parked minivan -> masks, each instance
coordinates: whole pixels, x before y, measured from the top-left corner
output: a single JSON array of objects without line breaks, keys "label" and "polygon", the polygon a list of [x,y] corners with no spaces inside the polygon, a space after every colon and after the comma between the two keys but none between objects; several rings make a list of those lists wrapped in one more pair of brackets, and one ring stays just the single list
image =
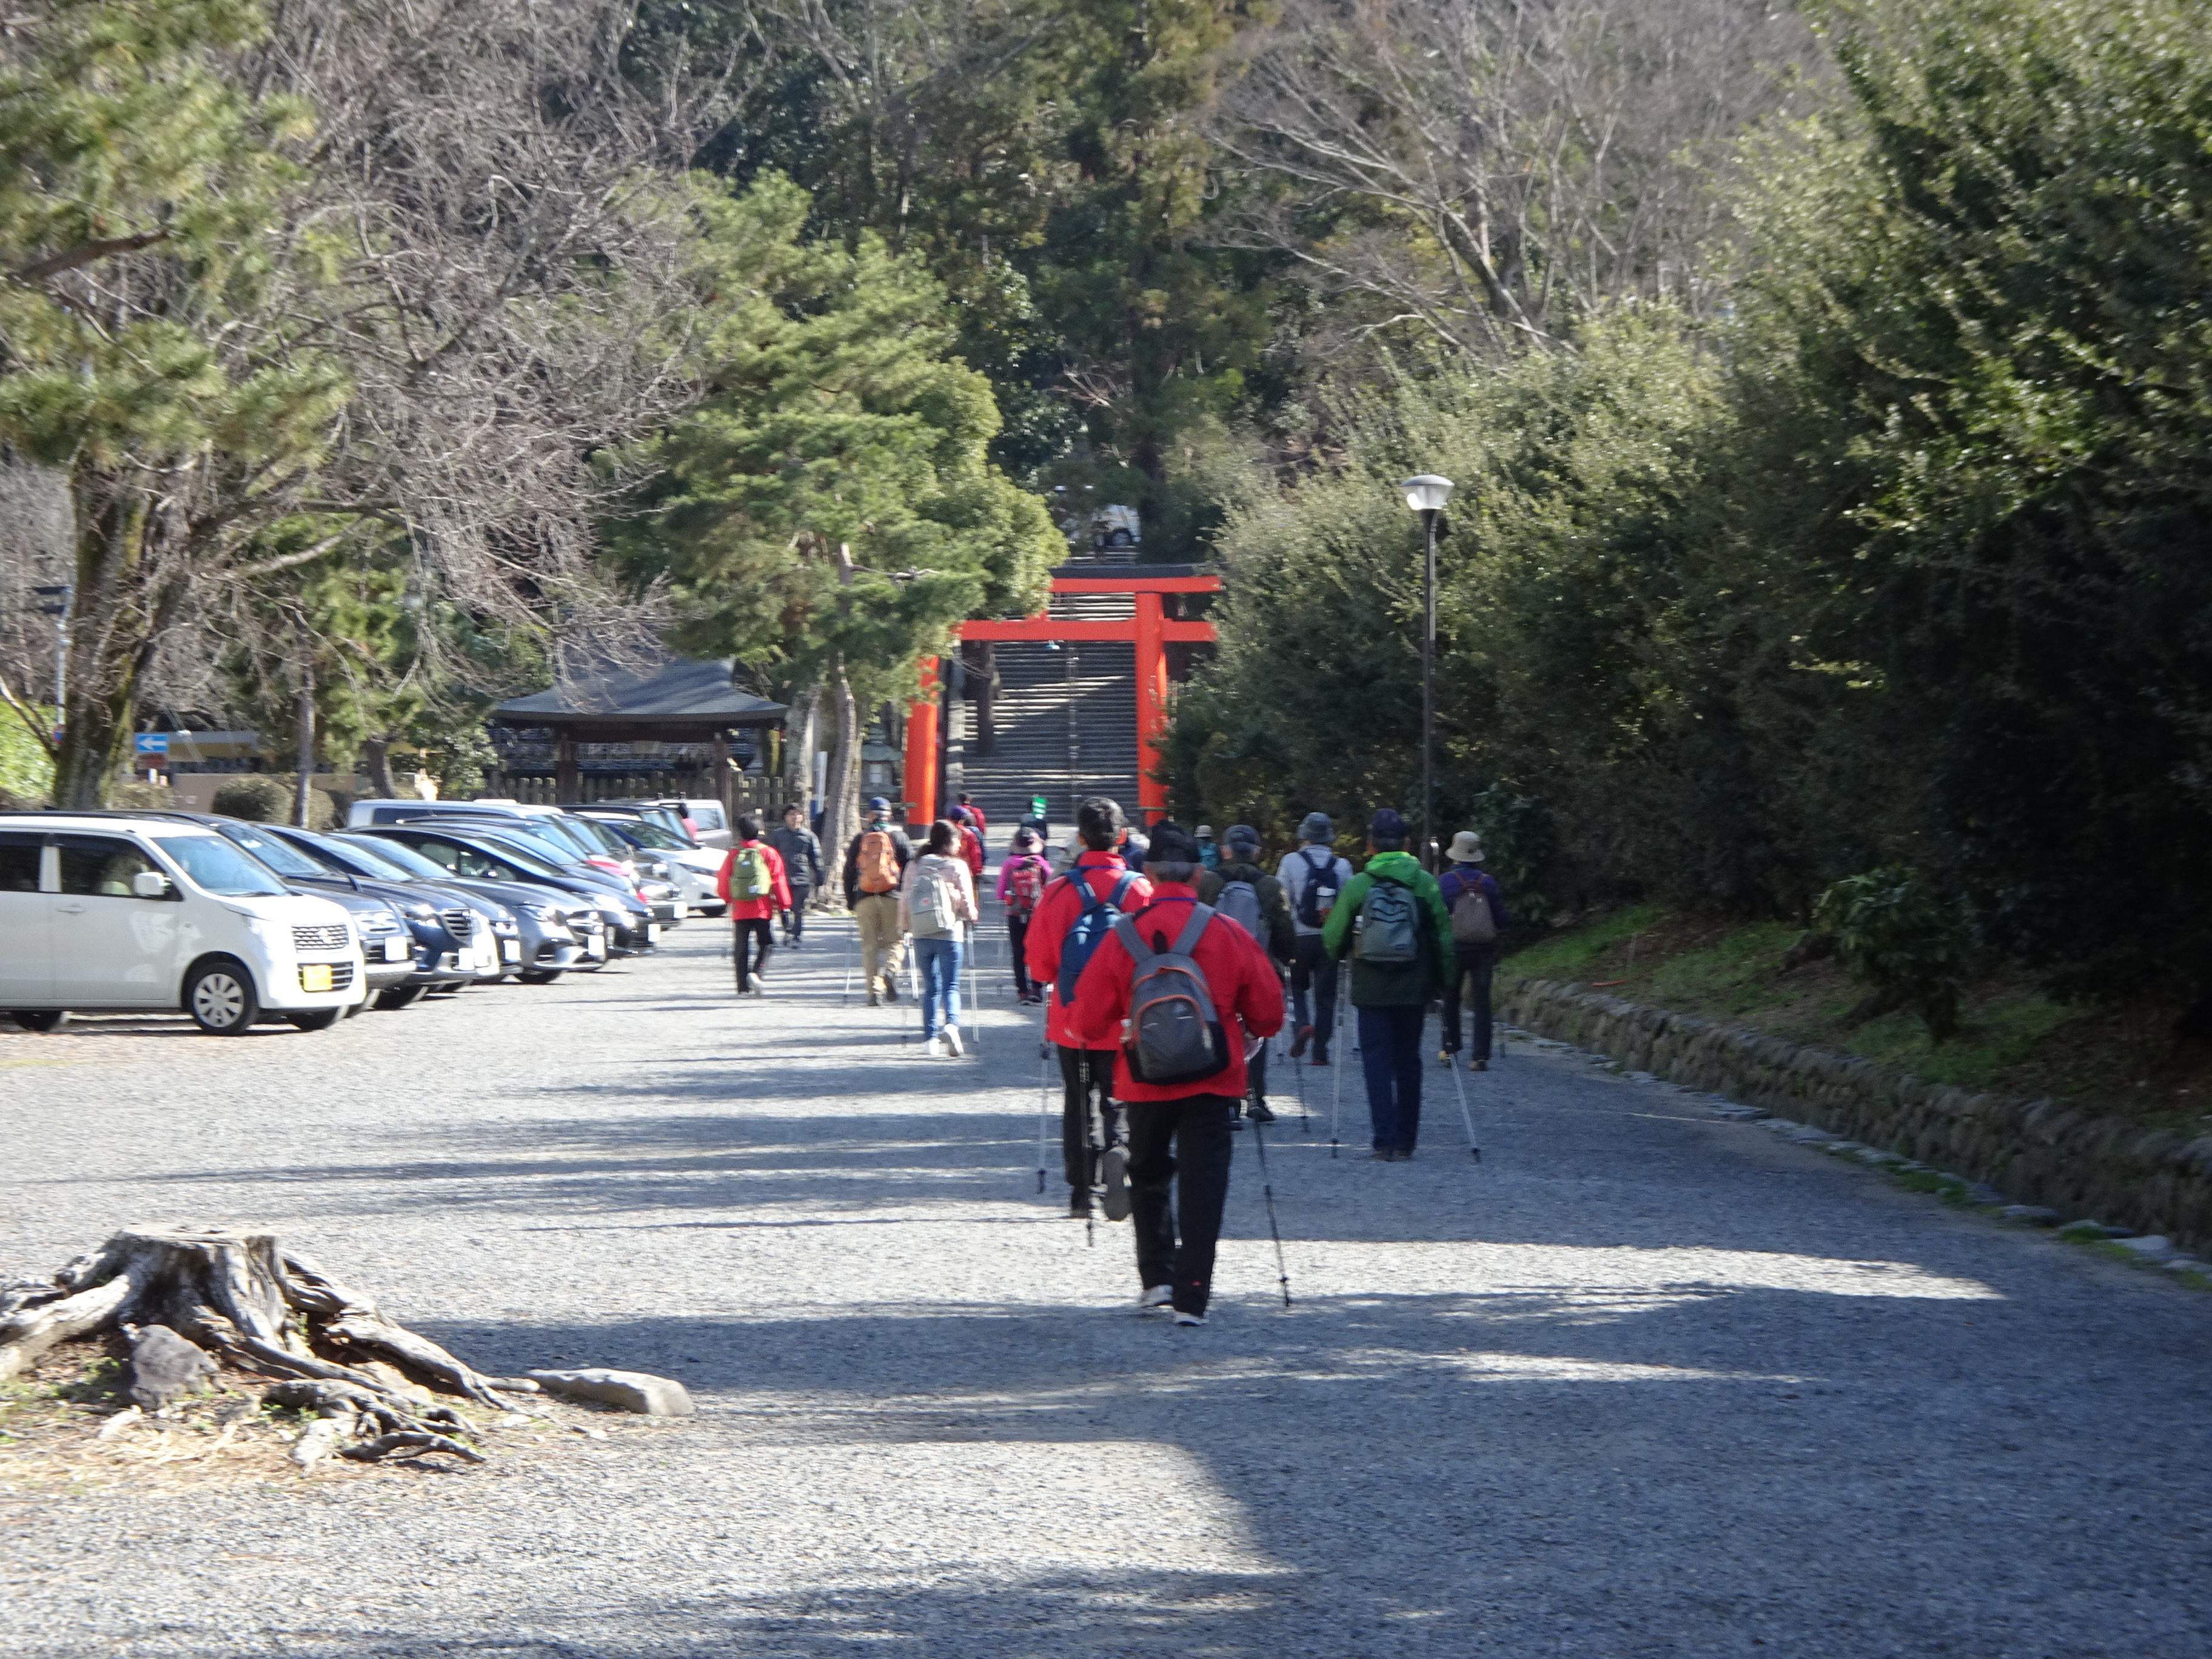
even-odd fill
[{"label": "parked minivan", "polygon": [[210,1034],[240,1035],[269,1013],[306,1030],[327,1029],[365,994],[364,962],[347,910],[323,897],[292,893],[269,867],[215,832],[177,822],[52,813],[0,814],[0,1005],[27,1030],[52,1030],[70,1012],[185,1011]]}]

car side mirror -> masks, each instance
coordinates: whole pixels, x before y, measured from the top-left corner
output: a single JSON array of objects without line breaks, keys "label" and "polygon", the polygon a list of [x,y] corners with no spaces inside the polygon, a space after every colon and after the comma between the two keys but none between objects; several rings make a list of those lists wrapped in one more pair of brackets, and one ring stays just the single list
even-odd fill
[{"label": "car side mirror", "polygon": [[143,870],[134,873],[131,878],[131,890],[136,896],[147,899],[161,899],[167,896],[170,890],[169,878],[158,871]]}]

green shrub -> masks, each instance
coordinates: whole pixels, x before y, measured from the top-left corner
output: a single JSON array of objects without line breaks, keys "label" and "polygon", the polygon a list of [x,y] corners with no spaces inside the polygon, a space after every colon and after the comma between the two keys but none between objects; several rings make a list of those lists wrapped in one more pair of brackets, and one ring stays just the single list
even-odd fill
[{"label": "green shrub", "polygon": [[1960,908],[1916,869],[1891,866],[1840,880],[1824,891],[1815,907],[1814,922],[1836,937],[1840,955],[1851,975],[1874,993],[1852,1015],[1862,1019],[1906,1006],[1919,1013],[1935,1042],[1944,1042],[1956,1030],[1969,936]]},{"label": "green shrub", "polygon": [[[282,823],[291,820],[296,780],[285,775],[256,774],[241,775],[216,790],[210,809],[217,814],[254,822]],[[310,827],[328,828],[337,824],[341,818],[335,798],[325,789],[310,787]]]}]

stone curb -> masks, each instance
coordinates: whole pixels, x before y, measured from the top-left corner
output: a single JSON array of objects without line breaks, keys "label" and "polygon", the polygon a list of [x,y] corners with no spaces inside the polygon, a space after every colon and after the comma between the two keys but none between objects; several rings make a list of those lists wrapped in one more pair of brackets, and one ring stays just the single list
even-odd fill
[{"label": "stone curb", "polygon": [[1986,1191],[1988,1203],[2022,1205],[2068,1215],[2114,1217],[2130,1235],[2160,1236],[2181,1249],[2212,1250],[2212,1134],[2193,1139],[2059,1106],[2048,1099],[2021,1103],[1933,1084],[1857,1057],[1796,1045],[1768,1034],[1650,1007],[1553,981],[1502,980],[1498,1006],[1500,1017],[1541,1036],[1606,1055],[1625,1071],[1704,1091],[1790,1121],[1820,1143],[1841,1138],[1938,1171],[1965,1171],[1954,1180]]}]

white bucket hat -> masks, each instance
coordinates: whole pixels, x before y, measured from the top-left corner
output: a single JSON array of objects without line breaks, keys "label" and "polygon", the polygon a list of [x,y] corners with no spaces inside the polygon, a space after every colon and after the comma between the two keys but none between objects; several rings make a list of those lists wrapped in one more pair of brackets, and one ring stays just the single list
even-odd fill
[{"label": "white bucket hat", "polygon": [[1484,854],[1478,834],[1472,830],[1462,830],[1455,835],[1448,850],[1448,856],[1452,862],[1479,863],[1484,860]]}]

